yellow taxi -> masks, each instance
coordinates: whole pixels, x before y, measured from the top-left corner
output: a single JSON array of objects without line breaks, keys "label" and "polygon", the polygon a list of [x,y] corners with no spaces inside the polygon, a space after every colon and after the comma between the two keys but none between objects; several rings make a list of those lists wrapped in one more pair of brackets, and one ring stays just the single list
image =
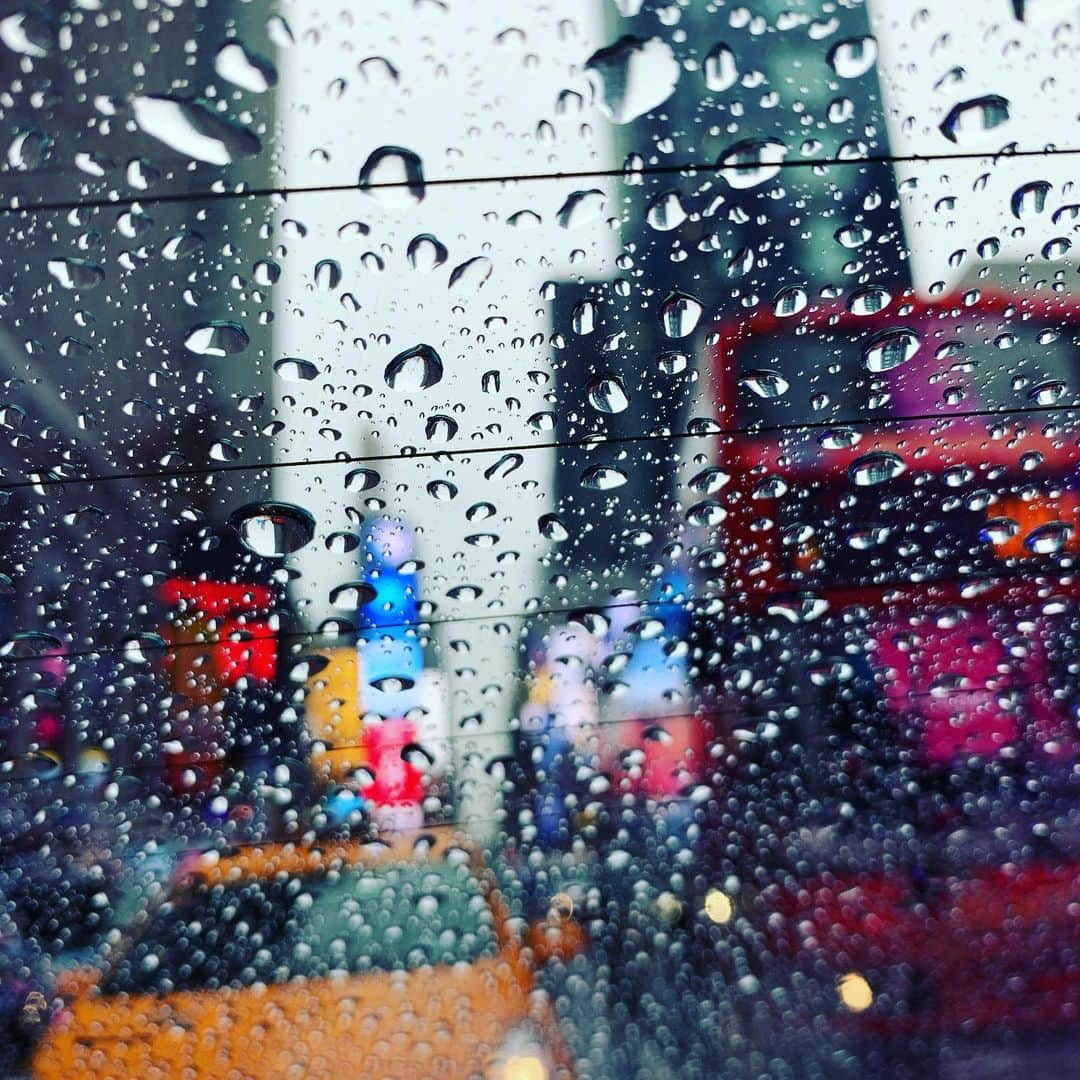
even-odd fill
[{"label": "yellow taxi", "polygon": [[350,840],[310,846],[288,844],[253,846],[228,854],[199,856],[165,899],[141,914],[132,936],[117,948],[104,968],[69,985],[67,1007],[56,1016],[33,1058],[33,1075],[43,1078],[91,1077],[106,1080],[177,1078],[352,1080],[359,1078],[446,1078],[454,1080],[568,1080],[572,1068],[546,996],[534,991],[534,965],[552,955],[569,956],[584,945],[584,933],[561,897],[544,920],[529,925],[512,917],[492,875],[475,851],[444,827],[373,843]]}]

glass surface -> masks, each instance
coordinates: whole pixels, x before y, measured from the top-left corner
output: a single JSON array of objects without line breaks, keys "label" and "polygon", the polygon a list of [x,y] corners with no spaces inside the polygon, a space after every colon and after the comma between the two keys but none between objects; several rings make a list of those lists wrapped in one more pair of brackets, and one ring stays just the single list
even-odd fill
[{"label": "glass surface", "polygon": [[0,8],[0,1074],[16,1076],[182,1076],[793,1077],[1071,1075],[1078,1041],[1080,508],[1080,306],[1076,286],[1080,9],[1074,0],[727,0],[339,0],[61,0]]}]

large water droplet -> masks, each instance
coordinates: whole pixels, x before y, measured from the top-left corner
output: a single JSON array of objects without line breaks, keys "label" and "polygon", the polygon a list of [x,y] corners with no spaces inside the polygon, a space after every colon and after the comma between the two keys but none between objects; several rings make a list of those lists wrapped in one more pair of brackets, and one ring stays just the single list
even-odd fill
[{"label": "large water droplet", "polygon": [[999,95],[987,95],[959,103],[951,109],[939,127],[942,134],[953,143],[967,145],[978,142],[982,136],[1006,123],[1010,118],[1010,104],[1007,99]]},{"label": "large water droplet", "polygon": [[77,258],[56,258],[48,261],[47,268],[51,276],[64,288],[74,290],[89,290],[100,284],[104,279],[104,272],[100,266],[88,260]]},{"label": "large water droplet", "polygon": [[381,481],[380,474],[373,469],[361,467],[350,471],[345,478],[345,489],[351,491],[367,491],[377,486]]},{"label": "large water droplet", "polygon": [[880,485],[901,475],[906,469],[905,463],[897,454],[886,451],[876,451],[861,456],[849,467],[849,476],[856,486],[864,487]]},{"label": "large water droplet", "polygon": [[588,399],[593,408],[600,412],[610,414],[622,413],[629,407],[629,398],[619,377],[610,371],[598,375],[589,382],[587,389]]},{"label": "large water droplet", "polygon": [[429,272],[444,264],[448,257],[448,249],[432,234],[424,233],[413,238],[408,245],[407,256],[409,263],[412,268],[421,272]]},{"label": "large water droplet", "polygon": [[738,384],[745,387],[757,396],[764,399],[775,399],[780,397],[789,389],[790,383],[783,375],[776,371],[768,369],[757,369],[748,372],[738,379]]},{"label": "large water droplet", "polygon": [[885,309],[891,301],[891,294],[883,286],[871,285],[855,290],[850,296],[847,303],[848,311],[858,316],[866,316],[875,314]]},{"label": "large water droplet", "polygon": [[1048,380],[1038,384],[1029,393],[1029,399],[1041,406],[1048,406],[1056,404],[1067,393],[1067,387],[1065,383],[1058,380]]},{"label": "large water droplet", "polygon": [[680,77],[680,66],[670,46],[659,38],[646,39],[625,35],[609,46],[594,53],[586,62],[586,70],[590,75],[597,92],[597,104],[603,113],[616,124],[626,124],[662,104],[672,93]]},{"label": "large water droplet", "polygon": [[612,466],[596,465],[589,467],[582,472],[580,479],[581,486],[587,489],[603,491],[610,490],[620,487],[627,483],[629,477],[623,471]]},{"label": "large water droplet", "polygon": [[310,542],[314,535],[315,521],[311,514],[303,508],[286,502],[264,501],[247,504],[235,511],[229,518],[229,525],[238,533],[243,544],[256,555],[269,558],[277,558],[293,553]]},{"label": "large water droplet", "polygon": [[703,311],[703,304],[693,296],[679,290],[672,290],[663,302],[660,311],[661,322],[665,336],[676,339],[689,335],[696,327]]},{"label": "large water droplet", "polygon": [[12,168],[23,170],[35,169],[41,166],[52,141],[43,131],[31,129],[18,132],[9,146],[7,153],[7,159]]},{"label": "large water droplet", "polygon": [[708,51],[703,64],[703,72],[707,88],[712,91],[719,92],[725,91],[735,84],[739,75],[735,56],[732,50],[726,45],[722,43],[717,43]]},{"label": "large water droplet", "polygon": [[413,391],[426,389],[438,383],[443,378],[443,363],[435,349],[429,345],[421,343],[396,355],[388,364],[384,372],[384,378],[389,388],[401,391]]},{"label": "large water droplet", "polygon": [[263,93],[276,85],[278,76],[275,67],[268,59],[249,51],[240,41],[230,41],[220,48],[215,58],[214,64],[215,72],[222,78],[245,90],[255,93]]},{"label": "large water droplet", "polygon": [[360,170],[359,185],[361,189],[388,206],[399,207],[413,206],[421,202],[425,194],[422,160],[411,150],[395,146],[382,146],[371,153]]},{"label": "large water droplet", "polygon": [[7,48],[16,53],[33,58],[43,58],[51,53],[54,41],[52,28],[48,20],[42,15],[33,11],[24,11],[12,14],[0,20],[0,39]]},{"label": "large water droplet", "polygon": [[856,78],[864,74],[872,68],[878,56],[877,42],[874,37],[868,35],[845,39],[836,43],[827,53],[827,61],[839,78]]},{"label": "large water droplet", "polygon": [[717,467],[710,467],[701,471],[689,480],[689,487],[700,494],[712,495],[719,491],[730,482],[730,475],[725,471]]},{"label": "large water droplet", "polygon": [[222,357],[236,354],[244,350],[250,342],[247,333],[240,324],[229,321],[214,321],[198,324],[190,330],[184,342],[185,349],[195,354]]},{"label": "large water droplet", "polygon": [[1041,555],[1055,554],[1065,547],[1072,535],[1072,529],[1068,524],[1058,521],[1054,521],[1038,526],[1024,539],[1024,547],[1034,554]]},{"label": "large water droplet", "polygon": [[493,262],[486,256],[476,256],[456,266],[451,272],[447,288],[461,292],[474,292],[481,288],[489,279],[493,270]]},{"label": "large water droplet", "polygon": [[274,362],[274,373],[284,381],[293,382],[306,382],[315,379],[319,373],[319,367],[309,360],[293,357],[284,357]]},{"label": "large water droplet", "polygon": [[357,611],[361,608],[371,603],[376,597],[376,591],[368,582],[357,580],[343,583],[330,591],[329,598],[331,605],[343,610]]},{"label": "large water droplet", "polygon": [[262,150],[259,138],[247,128],[216,113],[198,101],[150,95],[133,97],[131,102],[136,122],[144,132],[184,156],[215,165],[227,165],[240,158],[256,155]]},{"label": "large water droplet", "polygon": [[575,191],[569,195],[557,213],[556,219],[559,225],[566,229],[574,229],[585,225],[601,217],[606,206],[606,195],[597,188],[581,191]]},{"label": "large water droplet", "polygon": [[901,328],[886,331],[873,337],[863,349],[863,361],[867,370],[876,373],[888,371],[912,359],[920,346],[920,339],[914,331],[906,328]]},{"label": "large water droplet", "polygon": [[774,178],[779,172],[788,148],[782,141],[771,139],[747,139],[734,144],[718,159],[717,166],[720,174],[732,188],[741,189],[751,188]]},{"label": "large water droplet", "polygon": [[669,190],[660,193],[652,201],[647,209],[646,220],[651,227],[659,231],[669,231],[675,229],[687,219],[688,214],[682,203],[679,191]]},{"label": "large water droplet", "polygon": [[788,286],[778,292],[774,298],[773,307],[774,314],[778,317],[790,317],[800,313],[808,306],[808,295],[806,289],[801,286]]},{"label": "large water droplet", "polygon": [[541,535],[547,539],[556,542],[562,542],[568,539],[570,535],[569,531],[563,521],[556,514],[545,514],[538,519],[538,527]]},{"label": "large water droplet", "polygon": [[1013,194],[1011,200],[1011,207],[1013,215],[1018,219],[1022,220],[1036,216],[1043,213],[1046,207],[1047,200],[1052,190],[1052,184],[1044,180],[1037,180],[1022,185]]}]

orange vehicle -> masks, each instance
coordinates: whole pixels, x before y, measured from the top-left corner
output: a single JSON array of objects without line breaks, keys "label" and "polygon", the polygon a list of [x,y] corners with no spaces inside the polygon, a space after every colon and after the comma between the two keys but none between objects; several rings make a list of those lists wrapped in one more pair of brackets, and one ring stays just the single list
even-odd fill
[{"label": "orange vehicle", "polygon": [[546,999],[534,992],[534,964],[553,955],[568,955],[582,946],[585,937],[569,902],[555,901],[547,920],[524,926],[514,918],[479,856],[446,827],[398,836],[391,842],[253,846],[229,855],[204,855],[187,866],[170,897],[142,915],[138,931],[99,973],[74,981],[68,1007],[56,1017],[32,1061],[35,1077],[149,1078],[183,1076],[252,1078],[489,1077],[493,1080],[552,1080],[571,1077],[570,1061]]}]

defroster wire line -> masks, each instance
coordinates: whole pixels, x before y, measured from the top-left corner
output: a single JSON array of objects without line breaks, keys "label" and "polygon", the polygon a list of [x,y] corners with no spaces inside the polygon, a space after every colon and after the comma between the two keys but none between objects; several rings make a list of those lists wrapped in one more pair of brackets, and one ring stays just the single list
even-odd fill
[{"label": "defroster wire line", "polygon": [[[485,623],[561,616],[581,618],[614,610],[681,607],[696,615],[698,605],[723,604],[739,600],[756,603],[789,601],[801,597],[817,597],[832,591],[921,589],[925,591],[960,585],[1010,586],[1015,583],[1032,583],[1037,587],[1065,583],[1080,577],[1080,566],[1051,573],[1023,571],[1014,573],[986,572],[978,574],[945,576],[917,581],[908,577],[875,583],[844,583],[827,587],[793,584],[764,596],[752,596],[744,589],[667,599],[642,599],[590,605],[580,603],[521,611],[455,616],[438,619],[405,620],[376,627],[359,627],[348,630],[302,630],[235,638],[228,637],[196,642],[156,643],[144,639],[156,635],[154,631],[129,630],[121,642],[105,643],[95,648],[68,652],[45,651],[31,655],[0,654],[0,665],[39,662],[49,659],[69,660],[102,657],[133,650],[143,653],[168,653],[186,649],[209,649],[222,645],[253,645],[263,642],[299,641],[317,638],[349,638],[378,635],[389,630],[414,629],[426,632],[441,626]],[[315,651],[335,647],[333,641],[326,644],[312,644]],[[701,610],[701,615],[710,616],[709,610]],[[140,665],[150,661],[138,660]]]},{"label": "defroster wire line", "polygon": [[[688,161],[631,168],[625,166],[548,172],[440,177],[422,180],[425,188],[576,180],[633,178],[664,175],[736,172],[760,169],[808,169],[841,166],[924,164],[953,161],[1027,159],[1080,154],[1080,147],[1050,147],[1040,149],[1008,149],[993,151],[947,151],[907,154],[871,154],[771,161],[717,162]],[[417,181],[395,180],[360,184],[356,182],[329,184],[248,186],[241,182],[234,187],[217,191],[154,193],[87,199],[21,202],[18,195],[8,195],[6,203],[0,201],[0,214],[59,212],[84,209],[103,209],[155,204],[200,202],[354,192],[362,193],[416,186]]]},{"label": "defroster wire line", "polygon": [[[241,472],[275,471],[285,469],[446,458],[456,458],[503,453],[522,453],[540,450],[577,449],[690,439],[720,438],[738,435],[755,436],[865,426],[869,424],[891,425],[1026,415],[1074,413],[1080,410],[1080,405],[1052,404],[963,410],[950,413],[932,412],[904,416],[835,418],[788,424],[730,426],[698,431],[644,433],[619,436],[592,435],[538,443],[503,444],[455,449],[424,450],[379,454],[339,455],[334,457],[265,461],[247,464],[212,465],[170,470],[139,471],[82,476],[23,479],[0,484],[0,492],[29,488],[81,485],[138,480],[167,480]],[[33,466],[27,471],[44,474],[57,466]]]}]

